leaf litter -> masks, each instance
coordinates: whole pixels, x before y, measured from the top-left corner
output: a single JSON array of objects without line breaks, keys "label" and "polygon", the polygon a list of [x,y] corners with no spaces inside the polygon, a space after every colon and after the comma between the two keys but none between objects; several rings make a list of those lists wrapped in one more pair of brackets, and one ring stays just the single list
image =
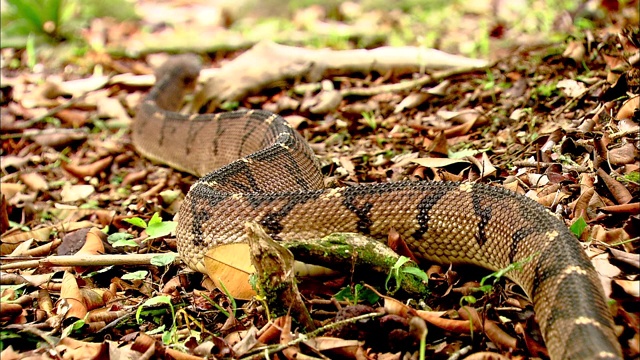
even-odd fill
[{"label": "leaf litter", "polygon": [[[152,164],[135,153],[125,130],[135,112],[135,106],[152,83],[146,62],[104,57],[100,60],[113,76],[94,75],[82,78],[30,73],[27,69],[11,74],[3,67],[2,81],[12,90],[2,101],[2,241],[2,310],[4,356],[51,357],[35,346],[43,340],[53,352],[69,358],[115,356],[115,352],[183,357],[196,356],[243,357],[267,344],[280,357],[291,358],[321,353],[325,356],[399,358],[403,351],[414,357],[421,334],[409,320],[416,313],[427,322],[427,353],[436,359],[481,350],[500,351],[506,357],[545,356],[529,301],[508,283],[501,282],[491,292],[480,292],[478,276],[465,268],[433,266],[428,272],[432,296],[409,305],[387,303],[405,299],[399,294],[367,306],[331,297],[345,287],[357,288],[359,273],[345,273],[299,284],[317,327],[323,328],[344,320],[347,324],[303,342],[289,314],[270,319],[260,301],[237,302],[200,275],[183,271],[185,267],[169,260],[150,265],[149,259],[106,267],[79,262],[76,266],[14,265],[33,256],[56,254],[75,254],[86,259],[104,254],[176,252],[175,239],[170,235],[156,237],[126,219],[142,219],[143,224],[162,213],[161,225],[170,222],[195,177]],[[206,66],[209,80],[227,76],[234,98],[205,86],[195,96],[197,107],[227,105],[274,110],[289,119],[318,152],[329,185],[409,179],[480,181],[505,187],[535,199],[563,218],[568,226],[582,221],[580,239],[585,242],[608,295],[617,301],[612,308],[627,358],[640,353],[637,309],[639,216],[638,103],[637,30],[587,32],[586,37],[563,44],[522,47],[486,67],[443,74],[401,71],[318,73],[316,79],[281,73],[250,92],[236,84],[238,69],[224,75],[224,68],[252,61],[251,49],[238,56],[218,57]],[[128,246],[111,246],[100,234],[130,234]],[[468,317],[482,336],[477,340],[470,339]],[[327,14],[312,12],[300,15],[320,19]],[[362,315],[369,320],[349,321]]]}]

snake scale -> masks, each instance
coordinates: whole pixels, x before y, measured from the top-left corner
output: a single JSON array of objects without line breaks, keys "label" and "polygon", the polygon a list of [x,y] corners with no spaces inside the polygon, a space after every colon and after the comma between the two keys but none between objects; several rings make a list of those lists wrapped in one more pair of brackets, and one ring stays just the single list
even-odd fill
[{"label": "snake scale", "polygon": [[523,264],[523,271],[512,271],[508,276],[524,289],[533,302],[537,320],[552,359],[622,359],[621,351],[598,275],[576,239],[564,224],[538,203],[504,189],[480,184],[447,182],[407,181],[325,189],[316,157],[304,139],[280,116],[265,111],[251,110],[214,114],[183,115],[175,111],[181,106],[183,96],[196,81],[201,66],[194,55],[182,55],[171,58],[156,72],[157,82],[139,107],[132,129],[133,144],[143,156],[201,177],[191,188],[181,206],[177,230],[178,250],[183,260],[193,269],[204,272],[203,257],[207,250],[221,243],[245,241],[244,222],[251,220],[258,222],[277,240],[312,239],[336,232],[357,232],[385,240],[391,227],[398,232],[418,258],[436,262],[474,264],[494,271],[531,256],[532,260]]}]

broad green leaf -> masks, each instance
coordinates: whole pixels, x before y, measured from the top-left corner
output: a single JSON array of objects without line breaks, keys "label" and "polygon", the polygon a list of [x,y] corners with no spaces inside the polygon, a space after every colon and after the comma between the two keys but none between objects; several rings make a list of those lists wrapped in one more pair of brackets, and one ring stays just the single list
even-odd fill
[{"label": "broad green leaf", "polygon": [[175,229],[177,225],[177,222],[171,221],[166,221],[152,224],[150,220],[150,223],[146,230],[149,236],[146,240],[152,239],[168,235],[172,233]]},{"label": "broad green leaf", "polygon": [[453,159],[460,159],[464,158],[468,156],[473,156],[479,153],[479,151],[474,149],[463,149],[455,152],[451,152],[448,154],[448,158]]},{"label": "broad green leaf", "polygon": [[141,218],[135,217],[134,218],[124,219],[124,221],[133,225],[136,226],[143,228],[147,228],[147,224]]},{"label": "broad green leaf", "polygon": [[148,274],[149,273],[145,270],[139,270],[141,271],[137,271],[123,275],[121,278],[124,280],[143,280]]},{"label": "broad green leaf", "polygon": [[116,233],[112,234],[107,237],[107,241],[111,244],[113,244],[117,242],[118,241],[132,239],[133,237],[133,235],[128,233]]},{"label": "broad green leaf", "polygon": [[112,245],[114,248],[119,247],[131,246],[132,247],[139,247],[139,244],[133,240],[127,239],[122,239],[113,243]]},{"label": "broad green leaf", "polygon": [[[402,281],[402,277],[400,272],[400,268],[406,263],[411,260],[405,256],[400,256],[396,262],[390,270],[388,275],[385,281],[385,288],[388,292],[393,293],[397,291],[400,287],[401,281]],[[396,284],[394,290],[390,290],[388,285],[392,277],[394,279]]]},{"label": "broad green leaf", "polygon": [[337,293],[333,296],[339,301],[342,301],[347,300],[354,301],[354,295],[351,289],[351,287],[347,286],[343,288]]},{"label": "broad green leaf", "polygon": [[579,238],[582,234],[588,225],[587,224],[583,217],[581,216],[573,222],[573,223],[570,227],[570,231],[577,237]]},{"label": "broad green leaf", "polygon": [[421,269],[417,267],[407,267],[403,269],[404,274],[405,273],[410,274],[418,278],[422,281],[426,283],[428,283],[428,275]]},{"label": "broad green leaf", "polygon": [[148,225],[149,227],[157,224],[162,223],[162,219],[157,211],[156,214],[155,212],[150,220],[149,219]]},{"label": "broad green leaf", "polygon": [[170,264],[176,259],[177,255],[178,254],[172,253],[166,253],[168,254],[157,255],[159,256],[154,256],[150,261],[152,265],[159,266],[165,266]]}]

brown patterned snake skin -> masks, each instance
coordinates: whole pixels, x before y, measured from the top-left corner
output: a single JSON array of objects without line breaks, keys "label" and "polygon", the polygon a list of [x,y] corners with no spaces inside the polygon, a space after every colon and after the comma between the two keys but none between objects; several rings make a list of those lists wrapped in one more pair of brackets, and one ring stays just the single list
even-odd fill
[{"label": "brown patterned snake skin", "polygon": [[533,255],[533,260],[525,264],[523,271],[512,271],[508,276],[523,288],[533,301],[536,316],[552,359],[622,359],[621,350],[613,329],[613,322],[596,272],[578,242],[565,225],[538,203],[504,189],[480,184],[441,182],[404,182],[361,185],[343,188],[325,189],[316,158],[306,142],[279,116],[265,111],[238,111],[214,115],[210,114],[187,116],[174,112],[180,105],[184,94],[198,76],[199,64],[195,57],[182,55],[171,59],[159,69],[157,82],[139,108],[132,130],[133,143],[141,154],[181,170],[203,177],[192,186],[181,207],[177,232],[179,254],[191,268],[204,272],[203,257],[207,250],[221,243],[240,242],[245,239],[244,223],[249,220],[257,221],[276,239],[315,239],[334,232],[359,232],[375,238],[386,239],[389,229],[395,228],[418,258],[436,262],[475,264],[495,271]]}]

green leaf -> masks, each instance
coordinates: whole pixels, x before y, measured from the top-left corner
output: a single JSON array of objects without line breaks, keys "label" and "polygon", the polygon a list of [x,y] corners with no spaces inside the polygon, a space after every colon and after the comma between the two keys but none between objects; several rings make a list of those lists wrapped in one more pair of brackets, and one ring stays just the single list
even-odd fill
[{"label": "green leaf", "polygon": [[370,289],[365,287],[360,284],[356,284],[356,288],[360,287],[362,289],[357,291],[358,298],[367,303],[371,304],[375,304],[380,298],[375,292]]},{"label": "green leaf", "polygon": [[460,150],[455,152],[451,152],[448,154],[448,158],[453,159],[462,159],[468,156],[473,156],[479,153],[479,151],[474,149],[462,149]]},{"label": "green leaf", "polygon": [[100,268],[100,269],[89,273],[82,276],[84,278],[90,278],[99,274],[101,274],[109,271],[113,268],[113,264],[112,266],[108,266]]},{"label": "green leaf", "polygon": [[404,273],[410,274],[418,278],[422,281],[426,283],[428,283],[428,275],[421,269],[417,267],[408,266],[410,267],[405,267],[403,270]]},{"label": "green leaf", "polygon": [[157,211],[156,214],[155,212],[150,220],[149,219],[148,226],[159,224],[162,223],[162,218],[161,218],[159,213]]},{"label": "green leaf", "polygon": [[147,226],[146,222],[140,218],[136,217],[132,218],[130,218],[122,220],[124,221],[138,227],[145,228],[146,230]]},{"label": "green leaf", "polygon": [[573,223],[570,227],[570,231],[577,237],[579,238],[587,227],[588,226],[586,222],[582,216],[581,216],[573,222]]},{"label": "green leaf", "polygon": [[164,332],[162,338],[163,344],[167,345],[171,344],[172,340],[175,339],[176,332],[176,328],[174,327],[173,327],[168,331]]},{"label": "green leaf", "polygon": [[72,333],[76,331],[81,329],[85,324],[85,322],[83,319],[79,319],[70,325],[65,328],[62,332],[62,338],[69,336]]},{"label": "green leaf", "polygon": [[477,300],[474,296],[470,295],[466,295],[468,296],[463,296],[460,301],[461,306],[464,303],[470,304],[474,304],[478,301]]},{"label": "green leaf", "polygon": [[343,288],[333,296],[339,300],[348,300],[354,303],[357,303],[361,301],[371,304],[375,304],[380,298],[375,292],[366,287],[361,284],[357,284],[353,287],[348,286]]},{"label": "green leaf", "polygon": [[107,237],[107,241],[111,244],[113,244],[119,241],[124,240],[132,239],[133,237],[133,235],[128,233],[116,233],[112,234]]},{"label": "green leaf", "polygon": [[157,255],[159,256],[154,256],[150,261],[152,265],[159,266],[165,266],[170,264],[176,259],[177,255],[178,254],[172,253],[166,253],[168,254]]},{"label": "green leaf", "polygon": [[153,335],[157,334],[162,333],[165,331],[166,326],[163,324],[154,329],[149,331],[144,332],[149,335]]},{"label": "green leaf", "polygon": [[[399,290],[402,279],[402,276],[400,270],[404,264],[411,260],[405,256],[400,256],[396,262],[390,270],[385,282],[385,288],[388,293],[393,293]],[[392,277],[395,281],[395,288],[392,290],[389,289],[389,283]]]},{"label": "green leaf", "polygon": [[140,316],[142,311],[144,307],[148,307],[153,306],[160,304],[168,304],[170,307],[173,314],[173,306],[171,302],[171,298],[169,296],[163,295],[161,296],[157,296],[149,299],[139,306],[136,313],[136,320],[139,325],[141,322]]},{"label": "green leaf", "polygon": [[126,274],[121,277],[124,280],[141,280],[145,279],[148,274],[149,273],[145,270],[139,270],[141,271],[137,271],[130,273]]},{"label": "green leaf", "polygon": [[343,288],[337,293],[333,296],[339,301],[343,301],[348,300],[354,302],[355,297],[352,291],[351,287],[347,286]]},{"label": "green leaf", "polygon": [[127,246],[134,247],[139,247],[139,244],[133,240],[127,239],[123,239],[115,242],[111,245],[115,248],[118,247],[123,247]]},{"label": "green leaf", "polygon": [[174,231],[177,226],[177,222],[171,221],[166,221],[152,224],[150,220],[150,223],[146,230],[149,236],[146,240],[162,237],[170,234]]}]

